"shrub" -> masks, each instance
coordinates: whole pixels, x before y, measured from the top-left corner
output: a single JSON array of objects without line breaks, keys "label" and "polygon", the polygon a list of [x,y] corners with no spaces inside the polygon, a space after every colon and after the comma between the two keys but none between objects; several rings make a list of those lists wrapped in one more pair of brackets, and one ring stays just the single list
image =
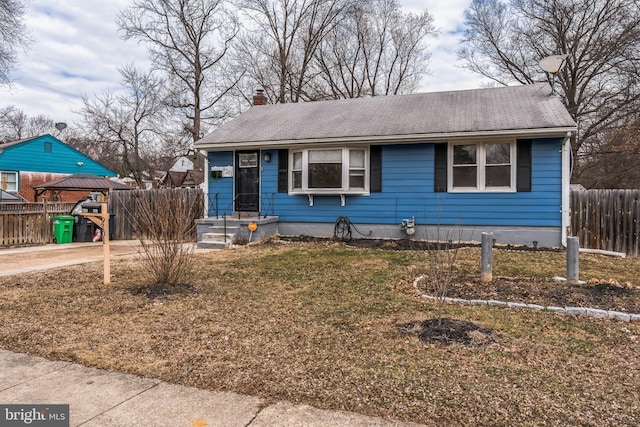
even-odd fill
[{"label": "shrub", "polygon": [[151,193],[139,192],[134,214],[132,220],[136,234],[140,240],[143,250],[139,261],[155,285],[176,285],[187,281],[191,272],[189,258],[194,249],[195,223],[194,219],[197,218],[202,207],[202,199],[200,191],[195,198],[186,197],[191,193],[182,192],[177,189],[155,190]]}]

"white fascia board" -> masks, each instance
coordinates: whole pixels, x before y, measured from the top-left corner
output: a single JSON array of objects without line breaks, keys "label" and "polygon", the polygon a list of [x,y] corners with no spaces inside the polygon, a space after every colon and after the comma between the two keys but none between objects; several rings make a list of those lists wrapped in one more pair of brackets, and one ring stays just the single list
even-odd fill
[{"label": "white fascia board", "polygon": [[499,137],[541,138],[565,137],[567,133],[575,131],[575,127],[562,127],[556,128],[525,129],[492,131],[445,133],[378,136],[373,135],[369,136],[340,138],[320,138],[293,140],[282,140],[252,141],[232,143],[225,142],[204,144],[198,145],[198,149],[208,151],[224,151],[240,149],[273,148],[288,148],[294,146],[310,145],[381,144],[404,144],[420,142],[445,142],[455,140],[463,140],[476,138]]}]

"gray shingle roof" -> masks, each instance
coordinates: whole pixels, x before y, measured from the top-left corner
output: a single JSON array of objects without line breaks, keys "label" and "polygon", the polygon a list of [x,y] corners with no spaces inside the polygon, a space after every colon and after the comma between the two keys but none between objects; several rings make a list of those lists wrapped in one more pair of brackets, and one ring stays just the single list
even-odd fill
[{"label": "gray shingle roof", "polygon": [[3,190],[0,190],[0,203],[5,202],[23,202],[24,200],[21,196],[13,194],[10,193]]},{"label": "gray shingle roof", "polygon": [[408,137],[416,138],[420,136],[432,140],[454,134],[480,135],[504,131],[520,131],[524,134],[535,129],[536,133],[548,131],[558,134],[575,129],[576,125],[559,98],[550,95],[550,87],[544,83],[531,85],[365,98],[258,106],[251,108],[236,118],[223,125],[196,143],[199,148],[217,148],[247,145],[272,145],[301,142],[336,141],[364,138],[371,140],[401,140]]}]

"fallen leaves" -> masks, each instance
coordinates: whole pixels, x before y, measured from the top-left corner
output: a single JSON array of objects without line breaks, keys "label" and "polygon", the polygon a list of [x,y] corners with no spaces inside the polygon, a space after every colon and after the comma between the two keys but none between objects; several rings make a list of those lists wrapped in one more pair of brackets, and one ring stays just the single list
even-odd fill
[{"label": "fallen leaves", "polygon": [[[337,243],[303,244],[290,242],[284,245],[273,243],[193,256],[194,275],[188,285],[170,293],[149,288],[134,261],[115,261],[112,267],[118,279],[109,287],[103,286],[100,263],[0,279],[0,347],[7,349],[121,371],[212,390],[225,390],[323,407],[356,411],[387,418],[439,425],[637,425],[640,417],[640,374],[636,366],[640,325],[590,319],[570,318],[556,314],[448,304],[442,313],[449,319],[479,327],[465,332],[470,345],[427,344],[418,337],[436,311],[435,304],[415,298],[412,282],[424,265],[424,253],[349,248]],[[500,253],[495,264],[496,274],[522,281],[511,287],[534,297],[531,286],[559,273],[549,266],[562,265],[563,253]],[[618,260],[613,264],[603,257],[585,259],[589,277],[612,277],[639,284],[638,263],[632,259]],[[474,286],[479,250],[461,249],[458,273]],[[411,334],[401,334],[395,325],[411,324]],[[488,287],[498,296],[505,291]]]},{"label": "fallen leaves", "polygon": [[614,278],[610,278],[606,280],[595,278],[593,277],[587,281],[587,284],[594,286],[597,285],[608,285],[619,288],[624,289],[639,289],[630,282],[621,282]]}]

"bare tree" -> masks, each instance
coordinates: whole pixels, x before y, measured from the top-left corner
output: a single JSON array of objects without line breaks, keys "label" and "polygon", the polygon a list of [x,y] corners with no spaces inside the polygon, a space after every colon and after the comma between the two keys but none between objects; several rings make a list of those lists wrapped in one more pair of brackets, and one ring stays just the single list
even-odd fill
[{"label": "bare tree", "polygon": [[53,134],[59,137],[61,132],[55,128],[55,121],[51,117],[41,114],[35,116],[28,119],[28,130],[31,136],[37,136],[47,134]]},{"label": "bare tree", "polygon": [[[130,65],[121,69],[123,93],[117,94],[107,91],[103,95],[92,98],[83,95],[84,105],[80,112],[83,120],[83,126],[88,132],[84,139],[108,145],[120,154],[121,164],[116,170],[123,176],[131,176],[139,185],[143,185],[143,172],[149,169],[148,158],[161,149],[167,149],[163,145],[164,139],[168,132],[165,107],[161,88],[164,86],[164,80],[151,72],[143,74]],[[179,152],[184,150],[183,146],[178,148]]]},{"label": "bare tree", "polygon": [[427,64],[430,56],[427,50],[426,38],[436,35],[431,15],[426,11],[418,15],[402,12],[398,0],[370,0],[355,3],[344,11],[344,18],[328,33],[315,53],[316,66],[320,69],[319,78],[328,90],[327,96],[333,98],[351,98],[364,96],[389,95],[414,92],[418,87],[421,78],[426,72]]},{"label": "bare tree", "polygon": [[22,18],[26,11],[27,5],[26,1],[20,0],[2,0],[0,3],[0,85],[5,85],[10,83],[10,72],[15,68],[17,59],[16,55],[19,48],[26,49],[30,42],[28,37],[26,28],[22,20]]},{"label": "bare tree", "polygon": [[425,286],[429,293],[433,292],[438,305],[438,327],[442,326],[444,304],[447,300],[449,290],[456,273],[456,264],[458,257],[458,253],[461,246],[463,231],[462,225],[458,222],[454,226],[446,228],[440,224],[440,218],[438,221],[435,232],[435,236],[428,236],[427,241],[420,245],[424,248],[427,259],[428,272],[424,277],[428,282]]},{"label": "bare tree", "polygon": [[634,108],[640,98],[640,87],[638,80],[640,65],[640,8],[637,0],[514,0],[508,2],[497,0],[473,0],[465,14],[466,31],[458,54],[468,69],[486,77],[498,84],[525,83],[552,80],[538,67],[538,61],[548,55],[567,54],[566,62],[557,75],[557,86],[568,111],[579,124],[579,136],[572,141],[574,154],[586,160],[598,152],[599,133],[617,128],[636,112]]},{"label": "bare tree", "polygon": [[7,106],[7,107],[0,109],[0,134],[2,134],[3,143],[22,139],[27,137],[26,127],[27,129],[28,118],[26,114],[21,110],[12,105]]},{"label": "bare tree", "polygon": [[614,188],[623,189],[638,188],[640,184],[640,171],[637,160],[640,156],[640,116],[636,116],[633,120],[629,120],[627,124],[618,128],[602,132],[597,135],[599,148],[597,154],[588,158],[588,167],[583,170],[579,181],[588,188],[610,189]]},{"label": "bare tree", "polygon": [[238,59],[248,71],[249,75],[264,89],[268,97],[278,103],[294,102],[317,99],[317,94],[310,91],[309,82],[315,77],[312,65],[314,55],[323,39],[337,24],[342,17],[342,11],[353,1],[349,0],[237,0],[237,4],[249,18],[253,25],[252,29],[244,33],[238,47]]},{"label": "bare tree", "polygon": [[225,8],[222,0],[132,0],[131,6],[119,13],[117,23],[126,39],[134,38],[147,44],[153,66],[157,69],[167,73],[167,82],[170,93],[165,100],[171,106],[182,111],[185,119],[184,127],[191,135],[192,142],[202,138],[205,123],[212,125],[226,119],[235,112],[226,110],[229,105],[223,102],[224,98],[237,83],[240,77],[236,72],[225,60],[231,44],[238,31],[237,18]]},{"label": "bare tree", "polygon": [[54,120],[48,116],[41,114],[30,118],[23,110],[19,109],[12,105],[8,106],[0,109],[0,136],[1,142],[8,142],[49,134],[59,135],[59,131],[56,130]]},{"label": "bare tree", "polygon": [[[112,143],[90,138],[90,133],[83,129],[82,131],[76,130],[66,133],[64,140],[68,145],[79,151],[113,171],[116,171],[124,176],[122,166],[122,159],[121,155]],[[80,128],[84,128],[84,124],[80,124]]]}]

